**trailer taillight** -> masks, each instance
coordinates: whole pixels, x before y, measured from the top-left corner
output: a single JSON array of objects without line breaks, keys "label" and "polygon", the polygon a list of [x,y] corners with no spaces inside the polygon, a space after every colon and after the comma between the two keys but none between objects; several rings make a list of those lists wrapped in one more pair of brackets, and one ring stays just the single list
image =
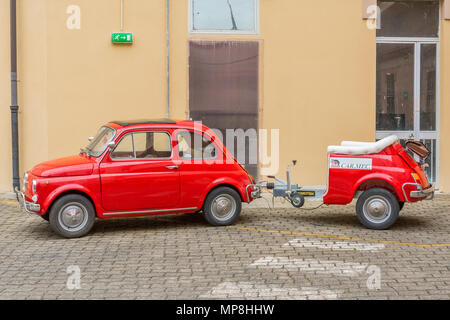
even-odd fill
[{"label": "trailer taillight", "polygon": [[414,179],[417,183],[421,184],[421,180],[419,175],[416,173],[412,173],[412,175]]}]

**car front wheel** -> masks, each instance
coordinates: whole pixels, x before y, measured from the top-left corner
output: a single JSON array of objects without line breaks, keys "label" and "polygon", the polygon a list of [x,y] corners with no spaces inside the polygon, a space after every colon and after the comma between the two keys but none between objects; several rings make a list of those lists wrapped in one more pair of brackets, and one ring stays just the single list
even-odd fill
[{"label": "car front wheel", "polygon": [[209,193],[205,201],[203,209],[203,214],[207,222],[215,226],[224,226],[232,224],[238,217],[241,211],[241,199],[239,195],[235,190],[228,187],[219,187]]},{"label": "car front wheel", "polygon": [[50,212],[49,219],[50,225],[53,231],[61,236],[68,238],[75,238],[84,236],[92,229],[95,219],[95,211],[93,205],[86,197],[76,194],[69,194],[58,199],[53,205]]},{"label": "car front wheel", "polygon": [[374,188],[366,191],[359,197],[356,205],[356,209],[358,218],[363,225],[371,229],[382,230],[387,229],[394,224],[398,217],[400,209],[398,200],[392,193],[385,189],[379,188]]}]

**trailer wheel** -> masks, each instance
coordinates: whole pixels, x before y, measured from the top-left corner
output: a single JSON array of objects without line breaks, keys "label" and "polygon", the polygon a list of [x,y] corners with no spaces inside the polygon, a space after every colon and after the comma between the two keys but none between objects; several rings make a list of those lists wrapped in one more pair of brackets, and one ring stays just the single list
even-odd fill
[{"label": "trailer wheel", "polygon": [[297,192],[295,192],[291,194],[290,200],[292,205],[297,208],[301,208],[304,204],[305,200],[303,195]]},{"label": "trailer wheel", "polygon": [[378,188],[374,188],[366,191],[359,197],[356,206],[356,210],[359,221],[366,227],[371,229],[382,230],[387,229],[394,224],[398,217],[400,209],[399,203],[394,195],[386,189]]}]

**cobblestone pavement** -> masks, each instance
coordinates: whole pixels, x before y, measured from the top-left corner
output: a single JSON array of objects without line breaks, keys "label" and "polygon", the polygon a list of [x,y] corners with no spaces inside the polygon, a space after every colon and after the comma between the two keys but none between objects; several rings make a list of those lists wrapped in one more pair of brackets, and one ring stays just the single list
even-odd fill
[{"label": "cobblestone pavement", "polygon": [[[61,239],[52,232],[47,222],[36,216],[30,216],[17,210],[15,202],[8,200],[0,200],[0,299],[227,299],[450,299],[450,196],[437,196],[436,200],[413,205],[406,204],[397,223],[388,231],[367,230],[358,223],[353,205],[325,207],[312,211],[283,208],[272,210],[261,208],[245,208],[235,226],[219,228],[208,226],[199,214],[106,220],[98,220],[89,236],[79,239]],[[73,280],[78,267],[80,271],[80,289],[72,289],[78,283]]]}]

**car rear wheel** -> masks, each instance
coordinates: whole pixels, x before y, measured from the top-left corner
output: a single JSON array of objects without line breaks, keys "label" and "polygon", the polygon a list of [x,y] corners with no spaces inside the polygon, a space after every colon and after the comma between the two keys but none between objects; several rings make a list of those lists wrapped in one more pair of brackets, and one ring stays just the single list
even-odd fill
[{"label": "car rear wheel", "polygon": [[385,189],[379,188],[374,188],[366,191],[359,197],[356,206],[357,215],[360,222],[368,228],[379,230],[387,229],[394,224],[398,217],[400,209],[398,200],[392,193]]},{"label": "car rear wheel", "polygon": [[68,238],[75,238],[84,236],[91,230],[95,221],[95,211],[91,202],[83,196],[75,194],[71,194],[62,197],[55,202],[51,209],[49,217],[50,225],[53,231],[61,236]]},{"label": "car rear wheel", "polygon": [[239,194],[234,190],[228,187],[219,187],[209,193],[205,201],[203,209],[203,214],[207,222],[215,226],[224,226],[232,224],[238,217],[241,211],[241,200]]}]

